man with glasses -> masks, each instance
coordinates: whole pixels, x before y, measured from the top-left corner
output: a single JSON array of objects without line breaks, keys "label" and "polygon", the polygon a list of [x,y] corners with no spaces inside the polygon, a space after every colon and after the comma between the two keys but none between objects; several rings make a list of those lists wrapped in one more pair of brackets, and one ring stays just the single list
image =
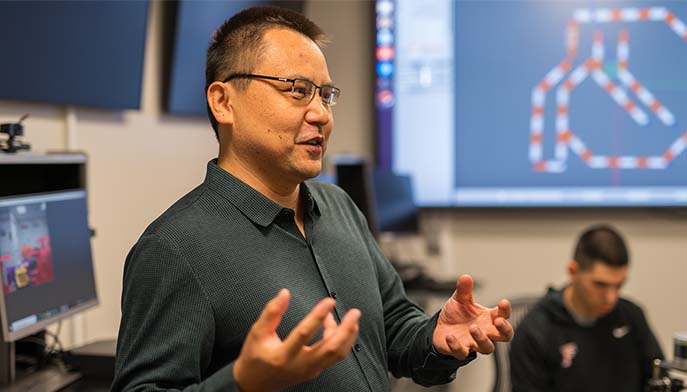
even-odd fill
[{"label": "man with glasses", "polygon": [[332,108],[341,91],[333,85],[322,50],[324,35],[320,28],[298,13],[274,7],[254,7],[233,16],[216,31],[207,53],[206,86],[209,117],[219,142],[219,158],[208,163],[206,179],[150,225],[128,255],[125,268],[122,313],[113,391],[201,390],[206,391],[389,391],[387,370],[427,386],[452,381],[458,367],[474,359],[477,353],[492,353],[494,341],[511,339],[510,304],[504,299],[497,308],[486,309],[472,299],[472,279],[466,275],[459,278],[456,291],[439,313],[430,318],[406,298],[400,279],[377,246],[361,213],[343,191],[335,186],[306,180],[319,175],[333,124]]}]

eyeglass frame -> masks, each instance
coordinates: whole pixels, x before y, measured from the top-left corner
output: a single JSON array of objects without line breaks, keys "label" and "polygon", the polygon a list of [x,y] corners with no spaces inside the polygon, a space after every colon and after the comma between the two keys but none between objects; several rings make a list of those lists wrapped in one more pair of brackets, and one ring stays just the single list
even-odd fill
[{"label": "eyeglass frame", "polygon": [[[301,78],[288,78],[255,74],[245,73],[234,73],[226,77],[222,82],[225,83],[237,78],[256,79],[261,79],[272,80],[290,83],[292,84],[291,93],[294,98],[295,91],[295,84],[298,80],[312,84],[319,93],[322,103],[330,107],[335,105],[341,92],[340,88],[330,85],[324,85],[320,86],[307,79]],[[322,96],[322,87],[327,87],[331,88],[333,93],[332,96],[334,97],[333,102],[325,102]],[[308,101],[308,103],[311,102],[315,95],[314,91]],[[305,100],[304,96],[301,100]]]}]

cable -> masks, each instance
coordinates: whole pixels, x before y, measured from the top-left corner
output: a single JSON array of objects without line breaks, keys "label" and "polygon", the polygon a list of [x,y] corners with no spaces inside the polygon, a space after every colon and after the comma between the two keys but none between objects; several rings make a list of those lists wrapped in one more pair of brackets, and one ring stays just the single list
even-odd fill
[{"label": "cable", "polygon": [[51,348],[48,352],[48,356],[51,362],[57,366],[63,371],[67,371],[71,370],[70,366],[67,364],[66,355],[62,344],[59,338],[59,332],[61,328],[61,320],[57,328],[57,334],[46,330],[46,334],[52,338],[53,342]]},{"label": "cable", "polygon": [[55,333],[51,332],[47,330],[45,331],[46,335],[50,336],[53,340],[52,345],[49,350],[46,351],[50,352],[55,352],[58,345],[59,347],[59,351],[62,351],[63,349],[61,342],[59,339],[59,335],[61,330],[62,323],[61,319],[58,323],[57,329]]}]

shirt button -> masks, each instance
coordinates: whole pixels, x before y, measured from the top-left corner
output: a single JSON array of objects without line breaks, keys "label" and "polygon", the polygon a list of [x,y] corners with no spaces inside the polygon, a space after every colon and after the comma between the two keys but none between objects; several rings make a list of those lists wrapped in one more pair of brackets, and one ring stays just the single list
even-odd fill
[{"label": "shirt button", "polygon": [[335,291],[331,291],[330,294],[331,298],[336,299],[337,297],[337,293]]},{"label": "shirt button", "polygon": [[354,346],[354,350],[357,352],[360,352],[362,348],[362,346],[361,345],[356,343]]}]

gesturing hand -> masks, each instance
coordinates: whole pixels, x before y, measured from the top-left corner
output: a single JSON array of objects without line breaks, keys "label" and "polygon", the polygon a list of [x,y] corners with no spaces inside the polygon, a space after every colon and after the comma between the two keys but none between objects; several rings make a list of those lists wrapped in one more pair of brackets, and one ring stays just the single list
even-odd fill
[{"label": "gesturing hand", "polygon": [[472,350],[484,354],[488,354],[494,351],[494,341],[510,341],[513,336],[513,328],[507,320],[511,313],[511,304],[506,300],[501,300],[495,308],[487,308],[475,302],[472,294],[473,286],[473,279],[468,275],[463,275],[457,280],[456,289],[452,296],[444,305],[439,316],[433,336],[433,344],[440,353],[453,356],[458,359],[464,359]]},{"label": "gesturing hand", "polygon": [[[243,345],[241,352],[234,365],[234,379],[242,392],[263,391],[276,391],[317,377],[326,368],[346,357],[358,335],[358,321],[361,315],[360,311],[356,309],[349,310],[342,319],[340,325],[336,324],[332,313],[335,303],[334,299],[326,298],[319,302],[311,311],[291,332],[283,342],[277,334],[276,330],[288,306],[290,295],[288,289],[282,289],[277,296],[268,302],[258,319],[252,326]],[[312,345],[306,345],[316,334],[320,327],[324,327],[323,339]]]}]

